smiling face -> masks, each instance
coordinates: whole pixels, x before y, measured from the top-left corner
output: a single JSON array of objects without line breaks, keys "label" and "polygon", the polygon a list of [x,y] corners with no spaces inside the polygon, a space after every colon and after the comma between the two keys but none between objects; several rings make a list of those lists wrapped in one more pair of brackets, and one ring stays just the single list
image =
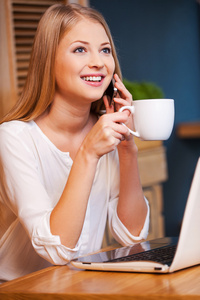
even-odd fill
[{"label": "smiling face", "polygon": [[55,65],[56,87],[56,95],[60,95],[63,99],[71,101],[80,101],[88,104],[101,98],[112,78],[115,68],[115,64],[109,39],[103,27],[100,23],[84,18],[77,23],[70,31],[66,33],[59,43],[56,55]]}]

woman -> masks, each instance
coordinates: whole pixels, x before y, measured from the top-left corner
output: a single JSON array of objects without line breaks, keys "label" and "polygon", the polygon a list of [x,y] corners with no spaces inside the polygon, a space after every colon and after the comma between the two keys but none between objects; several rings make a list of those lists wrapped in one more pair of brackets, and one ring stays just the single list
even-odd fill
[{"label": "woman", "polygon": [[[114,104],[109,105],[108,98],[104,94],[114,75],[115,85],[121,96],[114,99],[116,110],[125,105],[131,105],[132,98],[122,83],[119,65],[110,32],[102,16],[94,10],[76,5],[58,5],[49,8],[40,21],[34,43],[27,80],[21,96],[17,104],[3,120],[0,129],[0,138],[1,142],[0,155],[3,170],[1,183],[2,187],[1,205],[4,216],[1,232],[1,255],[0,280],[9,280],[26,274],[53,264],[65,264],[75,257],[100,249],[108,213],[110,229],[115,239],[123,245],[128,245],[146,238],[148,232],[149,214],[148,206],[143,194],[139,177],[137,162],[137,148],[127,129],[122,123],[132,126],[132,122],[128,112],[114,112]],[[107,114],[98,116],[103,103]]]}]

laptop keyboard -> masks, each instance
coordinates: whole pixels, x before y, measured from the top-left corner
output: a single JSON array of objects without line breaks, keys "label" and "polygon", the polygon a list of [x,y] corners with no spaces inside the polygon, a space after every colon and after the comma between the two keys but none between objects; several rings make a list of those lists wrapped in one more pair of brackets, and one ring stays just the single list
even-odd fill
[{"label": "laptop keyboard", "polygon": [[121,257],[116,259],[112,259],[105,262],[119,262],[138,261],[151,261],[158,262],[164,264],[170,265],[173,259],[176,249],[177,245],[173,245],[171,246],[160,248],[154,249],[140,253],[126,256],[127,257]]}]

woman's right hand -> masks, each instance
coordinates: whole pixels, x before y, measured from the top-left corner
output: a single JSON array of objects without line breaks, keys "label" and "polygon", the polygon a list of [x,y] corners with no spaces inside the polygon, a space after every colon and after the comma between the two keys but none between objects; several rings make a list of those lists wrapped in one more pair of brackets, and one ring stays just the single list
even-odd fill
[{"label": "woman's right hand", "polygon": [[124,123],[128,120],[128,116],[126,112],[116,112],[114,113],[108,113],[101,116],[97,122],[93,127],[84,140],[82,146],[85,151],[94,158],[98,160],[101,156],[114,150],[121,141],[124,140],[124,136],[130,135],[128,129],[120,123]]}]

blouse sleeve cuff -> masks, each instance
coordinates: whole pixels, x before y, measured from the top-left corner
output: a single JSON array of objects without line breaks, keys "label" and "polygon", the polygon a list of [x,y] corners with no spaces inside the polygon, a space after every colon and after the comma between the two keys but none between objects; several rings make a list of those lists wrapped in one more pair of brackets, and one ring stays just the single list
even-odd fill
[{"label": "blouse sleeve cuff", "polygon": [[34,230],[32,236],[32,242],[33,246],[38,254],[51,263],[55,265],[63,265],[67,263],[76,256],[80,248],[80,243],[78,242],[75,248],[72,249],[65,246],[61,244],[60,236],[54,235],[51,234],[50,227],[50,217],[51,211],[47,213],[46,213],[38,225]]},{"label": "blouse sleeve cuff", "polygon": [[138,242],[142,240],[147,238],[148,235],[149,225],[150,211],[149,204],[146,198],[145,197],[145,201],[147,206],[147,213],[143,228],[141,231],[139,236],[136,236],[132,235],[120,220],[117,214],[117,208],[116,206],[112,221],[112,228],[113,234],[115,238],[118,242],[124,246],[130,245],[136,242]]}]

